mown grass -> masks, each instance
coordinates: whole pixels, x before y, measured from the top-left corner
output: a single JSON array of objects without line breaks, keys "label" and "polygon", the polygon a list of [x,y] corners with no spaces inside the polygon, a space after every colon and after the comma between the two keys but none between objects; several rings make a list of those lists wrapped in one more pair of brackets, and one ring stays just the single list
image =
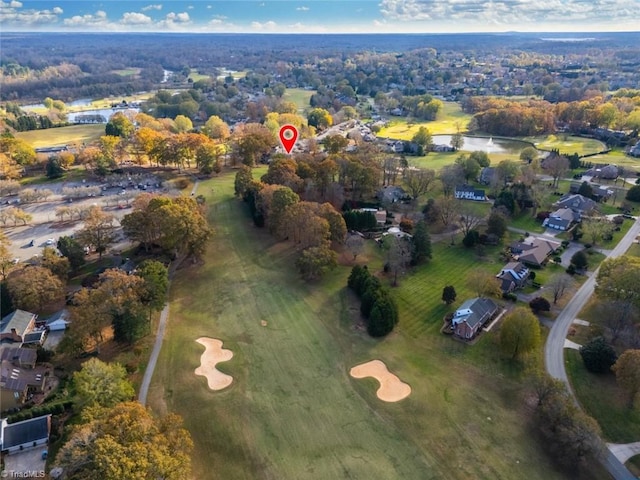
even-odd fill
[{"label": "mown grass", "polygon": [[[524,137],[523,140],[532,142],[537,148],[547,150],[558,149],[561,154],[569,155],[576,153],[581,156],[597,153],[606,150],[606,145],[598,140],[561,134],[553,135],[529,137]],[[588,161],[593,161],[590,157]]]},{"label": "mown grass", "polygon": [[527,212],[521,213],[513,217],[509,222],[509,226],[523,230],[526,232],[535,233],[543,233],[545,230],[540,221],[530,215],[532,214],[528,211]]},{"label": "mown grass", "polygon": [[[473,269],[482,268],[493,273],[498,262],[496,251],[488,250],[486,261],[458,246],[434,245],[434,260],[401,280],[401,286],[392,290],[400,305],[400,328],[384,340],[372,340],[357,325],[359,304],[345,286],[350,266],[339,267],[318,283],[304,284],[291,269],[295,256],[288,245],[276,244],[265,231],[254,228],[242,203],[232,197],[233,175],[201,183],[197,193],[205,195],[216,234],[207,252],[205,263],[180,270],[172,286],[170,322],[148,399],[155,410],[180,412],[195,441],[194,478],[370,479],[375,478],[437,479],[561,478],[531,436],[517,381],[521,369],[505,363],[496,355],[495,334],[487,335],[471,348],[437,333],[445,308],[439,300],[445,283],[455,284],[460,302],[470,294],[462,278]],[[390,370],[412,386],[412,395],[399,403],[383,403],[375,397],[376,381],[352,379],[347,372],[352,366],[371,359],[384,359]],[[193,375],[203,349],[194,340],[200,336],[220,338],[235,356],[218,367],[235,378],[233,385],[220,392],[209,391],[204,378]],[[362,257],[376,273],[383,263],[370,244]]]},{"label": "mown grass", "polygon": [[211,78],[211,75],[201,74],[196,70],[192,70],[189,75],[188,78],[192,80],[194,82],[196,82],[200,80],[205,80]]},{"label": "mown grass", "polygon": [[640,412],[629,408],[628,398],[624,391],[619,388],[616,382],[615,375],[611,374],[593,374],[587,371],[583,364],[582,360],[578,351],[567,349],[565,353],[567,372],[574,390],[580,403],[585,410],[598,421],[606,441],[614,443],[626,443],[638,441],[640,437]]},{"label": "mown grass", "polygon": [[441,134],[454,134],[459,130],[462,132],[466,131],[472,115],[464,113],[457,102],[443,102],[443,108],[438,114],[436,120],[432,121],[415,121],[415,123],[409,123],[409,119],[405,118],[398,118],[394,117],[389,121],[388,125],[377,134],[380,137],[384,137],[402,140],[411,140],[421,126],[427,127],[432,135]]},{"label": "mown grass", "polygon": [[301,113],[310,108],[310,100],[312,95],[317,92],[311,90],[307,90],[300,88],[287,88],[283,97],[284,100],[292,102],[296,104],[298,108],[298,112]]},{"label": "mown grass", "polygon": [[92,124],[90,125],[75,125],[63,127],[28,131],[15,133],[16,137],[24,140],[35,148],[53,146],[59,146],[71,144],[89,144],[97,140],[103,135],[105,135],[105,125]]},{"label": "mown grass", "polygon": [[114,70],[111,72],[124,77],[139,75],[142,69],[133,67],[132,68],[128,68],[116,70]]}]

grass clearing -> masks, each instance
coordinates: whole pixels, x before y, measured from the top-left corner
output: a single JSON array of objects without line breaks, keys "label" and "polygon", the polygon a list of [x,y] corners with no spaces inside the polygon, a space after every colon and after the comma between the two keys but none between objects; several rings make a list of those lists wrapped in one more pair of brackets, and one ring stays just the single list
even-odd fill
[{"label": "grass clearing", "polygon": [[105,125],[99,124],[91,124],[89,125],[74,125],[62,127],[22,132],[17,132],[15,136],[27,142],[34,148],[53,146],[61,146],[71,144],[89,144],[97,140],[103,135],[105,135]]},{"label": "grass clearing", "polygon": [[189,75],[188,78],[195,82],[202,80],[206,80],[211,78],[211,75],[201,74],[196,70],[192,70]]},{"label": "grass clearing", "polygon": [[[198,193],[206,196],[216,234],[203,265],[185,267],[172,284],[170,321],[149,396],[151,407],[161,411],[175,411],[183,416],[196,444],[193,460],[195,478],[271,478],[294,479],[355,478],[457,479],[536,478],[560,479],[565,477],[556,472],[529,431],[519,385],[512,379],[520,373],[497,358],[495,333],[482,338],[474,347],[467,347],[437,333],[445,308],[440,301],[442,286],[436,274],[456,285],[459,303],[470,293],[460,283],[466,272],[479,267],[494,272],[498,261],[495,251],[488,249],[487,259],[478,259],[472,251],[435,243],[433,261],[405,278],[393,293],[400,303],[401,327],[385,340],[372,340],[354,325],[359,305],[345,286],[350,266],[339,267],[317,284],[303,284],[291,269],[294,257],[289,246],[275,243],[269,235],[253,226],[242,203],[233,198],[233,174],[200,183]],[[352,366],[375,358],[385,361],[390,370],[412,386],[412,395],[399,403],[383,403],[376,398],[374,380],[354,380],[347,373]],[[203,349],[194,340],[201,336],[220,338],[235,356],[218,367],[235,378],[231,387],[214,393],[206,388],[206,380],[193,374]],[[363,256],[370,258],[370,269],[380,270],[381,258],[369,244]]]},{"label": "grass clearing", "polygon": [[310,100],[312,95],[316,93],[314,90],[308,90],[300,88],[287,88],[283,97],[284,100],[292,102],[296,104],[298,108],[298,113],[302,114],[306,110],[310,108]]},{"label": "grass clearing", "polygon": [[462,111],[459,103],[455,102],[443,102],[443,107],[436,120],[432,121],[418,121],[410,124],[407,118],[394,118],[389,121],[388,126],[382,129],[377,135],[380,137],[385,137],[402,140],[411,140],[421,126],[427,127],[432,135],[443,134],[452,134],[457,133],[458,129],[462,132],[466,131],[472,116]]},{"label": "grass clearing", "polygon": [[[545,150],[559,149],[559,153],[569,155],[576,153],[581,156],[597,153],[606,150],[606,145],[599,140],[562,134],[556,135],[524,137],[522,140],[532,142],[537,148]],[[589,158],[588,161],[596,161]]]},{"label": "grass clearing", "polygon": [[640,412],[628,408],[628,399],[623,391],[618,387],[614,374],[593,374],[587,371],[583,364],[582,360],[578,351],[567,349],[565,355],[567,370],[573,389],[583,408],[599,422],[604,436],[608,442],[617,443],[636,442],[640,436]]},{"label": "grass clearing", "polygon": [[111,72],[124,77],[128,77],[132,76],[139,75],[142,69],[140,68],[130,67],[132,68],[129,68],[114,70]]}]

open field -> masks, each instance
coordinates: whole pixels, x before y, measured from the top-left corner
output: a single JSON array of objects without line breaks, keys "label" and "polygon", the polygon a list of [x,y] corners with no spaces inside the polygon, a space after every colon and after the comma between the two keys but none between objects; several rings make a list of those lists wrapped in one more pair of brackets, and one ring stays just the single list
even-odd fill
[{"label": "open field", "polygon": [[[588,138],[578,137],[562,134],[542,136],[530,137],[524,137],[523,140],[532,142],[537,148],[545,150],[559,149],[560,153],[568,155],[575,153],[581,156],[606,150],[606,145],[598,140]],[[590,157],[588,160],[591,161]]]},{"label": "open field", "polygon": [[99,124],[92,124],[88,125],[77,125],[39,130],[35,130],[24,132],[16,132],[16,137],[26,141],[35,148],[53,146],[59,146],[71,144],[88,144],[100,138],[100,136],[105,135],[105,125]]},{"label": "open field", "polygon": [[132,68],[127,68],[118,70],[114,70],[111,72],[124,77],[130,76],[139,75],[141,71],[141,68],[131,67]]},{"label": "open field", "polygon": [[[443,285],[432,281],[436,270],[449,271],[461,302],[469,292],[461,281],[467,271],[479,267],[492,272],[497,264],[495,252],[488,251],[489,262],[480,260],[458,246],[435,245],[434,261],[401,281],[401,286],[393,291],[401,306],[400,330],[383,340],[373,340],[354,326],[359,305],[345,286],[350,267],[339,267],[320,282],[308,285],[300,281],[291,268],[294,258],[289,246],[275,243],[265,231],[256,229],[244,211],[243,203],[233,198],[233,174],[201,183],[198,192],[206,197],[215,234],[204,265],[190,266],[179,272],[172,286],[170,322],[148,401],[154,409],[182,414],[195,442],[194,479],[228,478],[305,479],[346,478],[463,479],[562,478],[532,438],[516,377],[520,374],[497,358],[494,332],[469,348],[437,333],[445,307],[438,307]],[[224,391],[210,392],[204,378],[193,375],[203,349],[193,341],[201,336],[219,337],[235,356],[217,368],[235,379]],[[356,380],[349,377],[349,368],[374,358],[384,361],[392,372],[412,387],[411,396],[397,403],[382,403],[376,396],[377,382],[371,379]],[[368,245],[369,267],[378,272],[382,261]]]},{"label": "open field", "polygon": [[587,371],[578,351],[566,349],[565,354],[567,365],[567,372],[574,391],[580,403],[587,412],[597,420],[607,441],[614,443],[626,443],[640,441],[640,413],[637,409],[633,410],[628,407],[628,399],[624,392],[618,387],[614,374],[593,374]]},{"label": "open field", "polygon": [[457,123],[459,123],[461,132],[466,131],[469,122],[473,116],[463,112],[458,102],[444,102],[443,108],[434,121],[419,121],[409,124],[406,118],[401,118],[393,117],[389,122],[388,126],[382,129],[378,134],[379,137],[385,137],[402,140],[410,140],[415,134],[421,126],[427,127],[431,134],[455,134],[458,130]]},{"label": "open field", "polygon": [[205,80],[211,78],[211,75],[201,74],[196,70],[192,70],[189,75],[188,78],[192,80],[194,82],[196,82],[200,80]]},{"label": "open field", "polygon": [[307,90],[300,88],[287,88],[283,98],[286,101],[294,102],[298,107],[298,112],[303,113],[306,109],[310,108],[310,100],[311,96],[316,92],[312,90]]}]

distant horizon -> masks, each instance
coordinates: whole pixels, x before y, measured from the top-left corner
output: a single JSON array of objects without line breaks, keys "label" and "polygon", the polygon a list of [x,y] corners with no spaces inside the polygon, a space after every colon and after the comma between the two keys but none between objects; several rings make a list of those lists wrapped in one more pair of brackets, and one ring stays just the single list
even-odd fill
[{"label": "distant horizon", "polygon": [[454,2],[447,0],[172,0],[0,0],[0,26],[4,32],[56,33],[61,32],[94,33],[137,32],[160,33],[235,33],[240,34],[263,33],[292,34],[409,34],[505,33],[515,31],[521,33],[592,33],[635,32],[639,29],[637,24],[638,0],[558,0],[551,5],[547,2],[516,0],[467,0]]}]

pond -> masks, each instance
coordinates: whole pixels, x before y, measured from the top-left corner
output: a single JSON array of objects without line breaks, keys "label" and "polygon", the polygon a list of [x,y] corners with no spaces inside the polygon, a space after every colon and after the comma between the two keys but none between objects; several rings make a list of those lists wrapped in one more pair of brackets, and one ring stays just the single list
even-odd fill
[{"label": "pond", "polygon": [[67,121],[70,123],[107,123],[110,117],[117,112],[129,112],[140,113],[140,108],[130,108],[126,109],[120,108],[111,108],[107,109],[86,110],[75,112],[71,112],[67,114]]},{"label": "pond", "polygon": [[[463,136],[464,142],[463,146],[461,150],[468,151],[484,151],[488,153],[496,153],[519,154],[525,148],[532,145],[527,142],[516,140],[487,137],[475,137]],[[434,144],[439,145],[450,145],[451,135],[434,135],[433,140]]]}]

